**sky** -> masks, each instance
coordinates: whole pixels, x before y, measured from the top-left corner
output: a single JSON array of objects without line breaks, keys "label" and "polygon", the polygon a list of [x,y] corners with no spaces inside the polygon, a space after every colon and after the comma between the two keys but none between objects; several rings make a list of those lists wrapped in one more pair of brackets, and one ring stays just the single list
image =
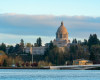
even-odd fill
[{"label": "sky", "polygon": [[35,43],[37,38],[40,37],[41,37],[43,45],[46,43],[48,43],[56,38],[56,32],[58,28],[61,24],[61,21],[63,21],[64,25],[66,28],[69,34],[69,39],[72,41],[73,38],[80,40],[88,39],[90,34],[97,34],[98,38],[100,39],[100,0],[0,0],[0,43],[4,42],[7,45],[15,45],[16,43],[20,43],[20,40],[23,39],[25,43],[30,43],[34,44]]}]

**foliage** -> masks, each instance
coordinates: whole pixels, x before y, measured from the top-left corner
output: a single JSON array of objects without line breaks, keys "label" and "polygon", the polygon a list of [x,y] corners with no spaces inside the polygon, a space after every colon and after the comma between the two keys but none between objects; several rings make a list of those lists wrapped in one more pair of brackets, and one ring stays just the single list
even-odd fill
[{"label": "foliage", "polygon": [[20,64],[24,67],[25,65],[25,63]]},{"label": "foliage", "polygon": [[22,62],[23,64],[24,62],[20,56],[14,56],[16,57],[10,56],[9,56],[7,60],[8,65],[11,66],[12,64],[19,63],[20,66]]},{"label": "foliage", "polygon": [[23,62],[22,58],[20,56],[16,56],[14,60],[16,62],[14,63],[19,63]]},{"label": "foliage", "polygon": [[0,43],[0,50],[2,50],[2,51],[6,52],[6,46],[3,42],[1,45]]},{"label": "foliage", "polygon": [[38,66],[52,66],[52,63],[51,62],[43,61],[39,61],[38,64]]},{"label": "foliage", "polygon": [[99,39],[98,39],[96,34],[92,34],[94,35],[90,34],[90,36],[88,40],[88,46],[92,47],[91,46],[91,45],[95,45],[99,44]]},{"label": "foliage", "polygon": [[63,52],[59,53],[59,49],[55,44],[54,46],[52,41],[51,40],[49,46],[47,46],[44,53],[45,61],[50,62],[55,65],[63,65],[65,63],[64,56]]},{"label": "foliage", "polygon": [[75,39],[77,38],[73,39],[72,43],[77,43],[77,39]]},{"label": "foliage", "polygon": [[26,65],[27,67],[31,65],[27,62]]},{"label": "foliage", "polygon": [[19,67],[20,66],[19,63],[16,63],[16,66]]},{"label": "foliage", "polygon": [[32,46],[31,43],[27,43],[26,46],[27,47],[31,47]]},{"label": "foliage", "polygon": [[4,58],[3,67],[7,67],[7,62]]},{"label": "foliage", "polygon": [[38,65],[38,63],[33,63],[31,64],[32,68],[33,66],[37,67]]},{"label": "foliage", "polygon": [[38,40],[36,41],[38,46],[38,47],[42,46],[42,41],[40,37],[36,39]]},{"label": "foliage", "polygon": [[90,55],[90,60],[93,61],[95,60],[95,56],[93,50]]},{"label": "foliage", "polygon": [[21,39],[20,46],[20,51],[19,49],[20,53],[23,53],[24,45],[24,41],[25,40]]},{"label": "foliage", "polygon": [[8,49],[8,53],[13,53],[14,50],[13,46],[10,46],[9,51]]},{"label": "foliage", "polygon": [[4,62],[3,61],[8,59],[8,57],[5,53],[4,51],[0,50],[0,62]]},{"label": "foliage", "polygon": [[10,55],[7,60],[8,65],[11,66],[13,63],[13,59]]}]

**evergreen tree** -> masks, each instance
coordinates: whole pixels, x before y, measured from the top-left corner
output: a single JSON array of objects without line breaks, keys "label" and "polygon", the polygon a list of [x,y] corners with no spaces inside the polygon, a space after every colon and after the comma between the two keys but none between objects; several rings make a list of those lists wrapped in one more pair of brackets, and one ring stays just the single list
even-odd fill
[{"label": "evergreen tree", "polygon": [[93,41],[94,43],[92,44],[96,45],[99,44],[99,39],[98,39],[96,34],[93,34]]},{"label": "evergreen tree", "polygon": [[93,50],[90,55],[90,60],[93,61],[95,60],[95,56]]},{"label": "evergreen tree", "polygon": [[49,50],[52,50],[54,47],[53,43],[54,42],[50,41],[49,48]]},{"label": "evergreen tree", "polygon": [[84,39],[84,45],[87,45],[88,42],[87,39]]},{"label": "evergreen tree", "polygon": [[81,44],[81,40],[78,40],[78,44]]},{"label": "evergreen tree", "polygon": [[13,53],[14,51],[14,50],[13,46],[11,46],[8,51],[8,53]]},{"label": "evergreen tree", "polygon": [[22,48],[24,48],[24,41],[25,40],[21,39],[20,46]]},{"label": "evergreen tree", "polygon": [[24,41],[25,40],[21,39],[20,46],[20,53],[23,53],[24,45]]},{"label": "evergreen tree", "polygon": [[3,66],[6,67],[7,67],[7,62],[4,58]]},{"label": "evergreen tree", "polygon": [[18,44],[16,44],[14,49],[14,53],[19,53],[20,45]]},{"label": "evergreen tree", "polygon": [[42,41],[40,37],[36,39],[38,40],[36,41],[38,46],[40,46],[38,47],[42,46]]},{"label": "evergreen tree", "polygon": [[75,43],[75,40],[73,39],[72,43]]},{"label": "evergreen tree", "polygon": [[39,47],[42,46],[42,41],[40,37],[39,37],[38,41],[39,40],[38,46],[39,44]]},{"label": "evergreen tree", "polygon": [[6,46],[3,42],[0,46],[0,50],[4,50],[2,51],[6,52]]},{"label": "evergreen tree", "polygon": [[75,43],[77,43],[77,39],[75,37]]},{"label": "evergreen tree", "polygon": [[77,38],[73,39],[72,43],[77,43],[77,39],[75,39]]},{"label": "evergreen tree", "polygon": [[37,37],[37,42],[36,40],[38,47],[39,45],[39,39]]},{"label": "evergreen tree", "polygon": [[98,39],[96,34],[91,35],[90,33],[90,36],[88,40],[88,46],[95,45],[99,44],[99,39]]}]

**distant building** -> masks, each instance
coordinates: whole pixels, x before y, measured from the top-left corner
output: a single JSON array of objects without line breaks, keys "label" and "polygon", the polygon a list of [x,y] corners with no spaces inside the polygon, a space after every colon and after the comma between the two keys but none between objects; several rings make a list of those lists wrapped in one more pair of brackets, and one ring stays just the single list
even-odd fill
[{"label": "distant building", "polygon": [[8,52],[10,48],[11,47],[7,47],[6,49],[6,53],[8,53]]},{"label": "distant building", "polygon": [[[66,51],[65,50],[65,47],[69,48],[71,44],[73,45],[77,45],[73,43],[70,43],[70,39],[69,41],[68,36],[69,32],[68,34],[66,27],[65,28],[62,21],[61,24],[59,28],[57,30],[56,35],[56,39],[54,39],[53,43],[55,46],[56,44],[58,48],[59,46],[59,51],[62,52]],[[33,53],[35,55],[44,55],[45,48],[49,46],[50,44],[51,43],[46,43],[45,46],[37,47],[28,47],[24,48],[23,52],[32,54]],[[9,48],[6,48],[6,52],[8,53]]]},{"label": "distant building", "polygon": [[56,41],[54,38],[53,44],[59,46],[57,47],[62,47],[67,46],[70,42],[70,40],[68,38],[68,33],[66,28],[64,26],[62,21],[61,24],[61,25],[58,29],[56,33]]},{"label": "distant building", "polygon": [[33,55],[44,55],[45,47],[46,46],[42,46],[40,47],[26,47],[25,49],[25,53],[29,53],[32,54],[33,52]]},{"label": "distant building", "polygon": [[75,59],[77,60],[73,60],[73,65],[93,65],[93,62],[92,62],[88,60],[80,59]]}]

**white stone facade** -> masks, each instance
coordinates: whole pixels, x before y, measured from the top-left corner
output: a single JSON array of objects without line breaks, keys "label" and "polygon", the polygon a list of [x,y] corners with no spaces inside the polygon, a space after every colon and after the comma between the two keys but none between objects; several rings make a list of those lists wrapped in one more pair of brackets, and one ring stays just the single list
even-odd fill
[{"label": "white stone facade", "polygon": [[25,48],[25,52],[28,53],[32,54],[33,52],[33,55],[44,55],[45,47],[46,46],[42,46],[40,47],[27,47]]},{"label": "white stone facade", "polygon": [[56,41],[54,38],[53,44],[59,46],[57,47],[62,47],[67,46],[70,42],[70,40],[68,40],[68,33],[66,28],[64,26],[62,21],[61,24],[61,25],[58,29],[56,33]]}]

